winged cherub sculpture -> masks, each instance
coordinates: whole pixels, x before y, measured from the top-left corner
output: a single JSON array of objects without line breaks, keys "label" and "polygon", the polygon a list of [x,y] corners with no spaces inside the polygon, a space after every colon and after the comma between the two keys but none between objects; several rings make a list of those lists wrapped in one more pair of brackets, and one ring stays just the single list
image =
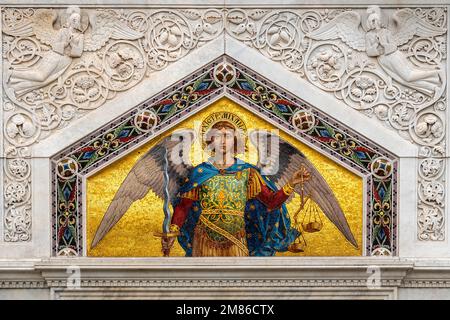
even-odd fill
[{"label": "winged cherub sculpture", "polygon": [[209,160],[193,167],[188,157],[195,132],[178,136],[181,138],[166,137],[138,160],[121,185],[108,208],[95,234],[91,247],[95,247],[127,211],[133,202],[143,198],[151,190],[160,198],[170,199],[173,209],[172,215],[166,210],[165,231],[162,235],[162,248],[164,255],[168,256],[176,237],[188,256],[272,256],[277,252],[286,251],[299,235],[299,231],[291,227],[290,218],[284,202],[291,200],[294,190],[303,182],[304,192],[313,198],[326,215],[354,247],[358,246],[340,206],[328,184],[307,158],[298,150],[278,136],[266,131],[252,131],[249,138],[258,149],[260,160],[256,166],[239,159],[235,155],[242,152],[242,148],[245,144],[245,128],[237,116],[228,112],[219,112],[211,115],[212,121],[204,121],[204,145],[212,156]]},{"label": "winged cherub sculpture", "polygon": [[338,15],[328,23],[308,35],[311,39],[320,40],[340,39],[353,49],[361,52],[365,51],[369,57],[376,57],[380,65],[387,75],[401,84],[414,89],[431,97],[438,93],[445,80],[445,71],[438,69],[428,69],[420,68],[413,64],[398,48],[407,43],[415,36],[428,38],[444,34],[447,29],[437,27],[417,17],[412,9],[403,9],[396,11],[392,16],[390,29],[382,21],[382,15],[379,6],[368,6],[365,22],[361,23],[361,15],[354,11],[346,11]]},{"label": "winged cherub sculpture", "polygon": [[[123,23],[114,15],[107,11],[90,11],[83,14],[78,6],[69,6],[60,20],[62,26],[56,30],[54,26],[58,19],[57,11],[50,9],[38,9],[32,18],[18,30],[3,30],[4,33],[14,36],[28,37],[33,35],[44,44],[50,46],[51,50],[45,52],[40,60],[32,66],[22,70],[18,68],[10,70],[7,66],[6,82],[14,91],[17,97],[51,83],[63,74],[71,64],[73,58],[81,57],[84,51],[97,51],[111,39],[137,40],[144,35],[130,28]],[[89,25],[91,29],[87,32]]]}]

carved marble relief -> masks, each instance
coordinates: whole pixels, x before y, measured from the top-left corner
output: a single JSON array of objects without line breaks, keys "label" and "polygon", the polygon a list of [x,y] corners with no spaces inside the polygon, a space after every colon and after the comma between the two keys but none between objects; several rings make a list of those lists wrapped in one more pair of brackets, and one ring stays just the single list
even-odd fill
[{"label": "carved marble relief", "polygon": [[445,93],[446,85],[447,35],[447,13],[445,8],[410,8],[388,9],[371,6],[367,9],[335,8],[326,9],[218,8],[178,9],[85,9],[72,6],[60,9],[2,8],[4,148],[6,158],[4,192],[5,216],[4,214],[4,241],[29,241],[31,237],[31,180],[30,151],[34,143],[44,139],[141,82],[152,73],[160,71],[204,44],[224,34],[244,43],[349,106],[382,123],[419,147],[418,188],[418,240],[445,240],[445,175],[447,98]]}]

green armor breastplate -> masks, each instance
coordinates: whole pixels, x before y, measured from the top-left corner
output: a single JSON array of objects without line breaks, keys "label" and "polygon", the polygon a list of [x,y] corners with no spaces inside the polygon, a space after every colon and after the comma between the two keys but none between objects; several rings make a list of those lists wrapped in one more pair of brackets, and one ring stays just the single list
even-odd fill
[{"label": "green armor breastplate", "polygon": [[[219,174],[211,178],[201,185],[200,189],[199,198],[202,209],[202,216],[219,228],[234,236],[241,234],[245,231],[245,227],[244,212],[247,200],[247,188],[249,169],[230,174]],[[205,228],[209,238],[214,241],[219,242],[227,241],[227,238],[219,231],[209,228]]]}]

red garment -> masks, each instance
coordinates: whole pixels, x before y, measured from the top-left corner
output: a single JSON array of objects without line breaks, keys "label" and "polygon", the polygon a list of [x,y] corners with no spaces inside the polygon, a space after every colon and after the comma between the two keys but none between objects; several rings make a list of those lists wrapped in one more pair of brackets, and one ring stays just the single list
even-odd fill
[{"label": "red garment", "polygon": [[186,198],[181,198],[181,200],[178,204],[174,209],[174,213],[173,214],[171,223],[176,225],[181,228],[185,221],[188,213],[194,201],[190,199]]},{"label": "red garment", "polygon": [[[289,196],[281,189],[277,191],[273,191],[265,185],[261,185],[261,192],[255,197],[260,201],[270,210],[276,209],[282,205],[286,201]],[[181,228],[185,221],[188,213],[194,201],[190,199],[186,198],[181,198],[181,200],[177,206],[175,207],[171,223],[176,225]]]}]

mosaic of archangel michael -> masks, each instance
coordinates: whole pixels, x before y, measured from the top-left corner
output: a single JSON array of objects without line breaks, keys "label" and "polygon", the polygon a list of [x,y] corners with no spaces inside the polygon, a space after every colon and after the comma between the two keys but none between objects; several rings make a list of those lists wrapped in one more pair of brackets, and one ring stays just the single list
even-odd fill
[{"label": "mosaic of archangel michael", "polygon": [[[160,213],[164,214],[163,231],[155,234],[161,238],[161,249],[164,256],[169,256],[173,245],[177,240],[187,256],[197,257],[214,256],[273,256],[278,252],[303,252],[304,233],[320,230],[322,221],[314,217],[319,210],[354,247],[358,246],[345,215],[336,197],[324,178],[302,152],[270,130],[249,130],[237,114],[222,111],[210,113],[202,122],[199,130],[178,130],[155,145],[136,162],[120,186],[96,230],[91,246],[95,248],[124,215],[133,203],[145,197],[151,190],[164,201]],[[206,161],[193,166],[189,156],[191,146],[196,139],[201,139],[201,146],[208,156]],[[247,152],[249,142],[256,148],[258,157],[256,166],[240,159],[238,155]],[[297,212],[289,214],[286,205],[295,194],[300,195],[301,201]],[[301,212],[307,208],[316,212],[305,220],[306,214],[301,219]]]}]

